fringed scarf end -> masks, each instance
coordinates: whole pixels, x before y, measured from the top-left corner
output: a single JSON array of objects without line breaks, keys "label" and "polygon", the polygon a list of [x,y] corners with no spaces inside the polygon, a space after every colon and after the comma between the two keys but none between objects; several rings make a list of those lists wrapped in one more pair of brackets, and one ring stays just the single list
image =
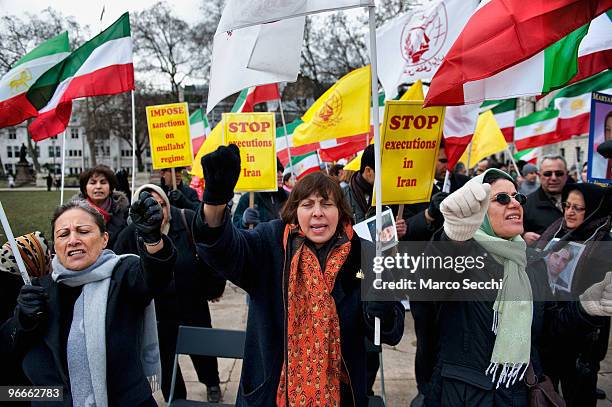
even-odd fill
[{"label": "fringed scarf end", "polygon": [[[496,383],[496,389],[505,384],[506,388],[516,383],[517,378],[520,382],[523,378],[527,369],[528,364],[524,363],[501,363],[491,362],[485,371],[485,375],[492,374],[492,382]],[[502,364],[502,369],[497,376],[498,367]]]}]

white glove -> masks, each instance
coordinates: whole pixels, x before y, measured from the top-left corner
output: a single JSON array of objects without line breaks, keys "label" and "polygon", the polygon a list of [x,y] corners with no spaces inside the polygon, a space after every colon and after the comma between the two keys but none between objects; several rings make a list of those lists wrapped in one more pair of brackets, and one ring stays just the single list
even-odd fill
[{"label": "white glove", "polygon": [[612,316],[612,272],[607,272],[604,278],[601,282],[595,284],[590,287],[579,297],[581,306],[587,314],[594,316]]},{"label": "white glove", "polygon": [[491,186],[486,183],[482,184],[478,181],[470,180],[462,187],[445,198],[440,205],[440,210],[444,217],[444,231],[449,238],[456,241],[465,241],[473,237],[477,229],[481,226],[489,204],[489,198]]}]

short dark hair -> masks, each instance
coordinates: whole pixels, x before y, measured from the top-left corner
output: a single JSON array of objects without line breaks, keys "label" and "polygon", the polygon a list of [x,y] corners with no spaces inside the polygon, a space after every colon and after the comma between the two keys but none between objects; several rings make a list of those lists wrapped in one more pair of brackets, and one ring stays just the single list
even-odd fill
[{"label": "short dark hair", "polygon": [[376,170],[375,166],[374,147],[374,146],[375,145],[371,144],[367,146],[363,152],[361,159],[360,168],[360,173],[363,174],[365,170],[366,166],[369,167],[375,171]]},{"label": "short dark hair", "polygon": [[118,183],[117,178],[115,174],[111,168],[105,165],[98,165],[94,167],[89,169],[88,169],[80,174],[79,180],[80,190],[83,196],[87,197],[86,187],[88,183],[90,178],[95,175],[100,175],[104,176],[107,180],[109,184],[110,190],[109,192],[112,193],[116,188]]},{"label": "short dark hair", "polygon": [[283,183],[288,181],[293,175],[291,172],[286,173],[283,177]]},{"label": "short dark hair", "polygon": [[100,231],[100,235],[106,232],[106,227],[105,223],[104,218],[97,210],[86,201],[78,199],[74,199],[56,208],[53,214],[51,219],[52,235],[54,237],[55,228],[55,224],[58,218],[66,212],[73,209],[78,209],[82,210],[86,212],[94,218],[95,223],[98,227]]},{"label": "short dark hair", "polygon": [[316,172],[307,175],[297,182],[295,186],[292,190],[281,212],[281,219],[287,224],[298,224],[297,214],[297,210],[301,201],[307,198],[314,193],[319,195],[325,199],[332,199],[337,207],[339,212],[339,228],[343,225],[352,223],[352,218],[351,211],[340,187],[337,181],[330,176],[321,172]]},{"label": "short dark hair", "polygon": [[334,176],[339,176],[340,172],[344,167],[343,165],[339,164],[334,164],[329,170],[329,175]]}]

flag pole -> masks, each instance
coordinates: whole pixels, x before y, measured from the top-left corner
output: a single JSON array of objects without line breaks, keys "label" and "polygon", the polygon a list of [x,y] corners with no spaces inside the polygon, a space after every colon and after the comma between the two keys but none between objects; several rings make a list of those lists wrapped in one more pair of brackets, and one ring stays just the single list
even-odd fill
[{"label": "flag pole", "polygon": [[10,245],[11,249],[19,270],[19,272],[25,285],[31,285],[31,281],[28,273],[15,240],[14,236],[7,217],[1,202],[0,200],[0,218],[5,234]]},{"label": "flag pole", "polygon": [[468,150],[467,161],[466,167],[467,165],[467,170],[468,176],[470,175],[471,165],[471,160],[472,146],[472,142],[471,140],[468,146]]},{"label": "flag pole", "polygon": [[136,183],[136,141],[136,128],[135,105],[135,100],[134,89],[131,92],[131,98],[132,120],[132,176],[131,189],[133,195],[136,189],[135,185]]},{"label": "flag pole", "polygon": [[[380,256],[382,252],[380,238],[382,222],[382,189],[381,174],[382,170],[380,150],[381,143],[379,123],[378,94],[377,63],[376,36],[375,6],[373,3],[368,7],[369,17],[369,34],[370,52],[371,74],[371,89],[372,113],[374,132],[374,144],[375,172],[374,193],[376,197],[376,216],[375,220],[376,230],[376,256]],[[374,345],[380,346],[380,319],[375,317],[374,341]],[[382,386],[383,402],[385,398],[384,384]]]},{"label": "flag pole", "polygon": [[450,193],[450,185],[451,187],[450,180],[450,172],[447,168],[446,172],[442,190],[443,192]]},{"label": "flag pole", "polygon": [[62,134],[62,141],[61,162],[61,179],[60,200],[60,205],[62,205],[64,200],[64,196],[65,174],[65,160],[66,138],[66,129],[65,129]]},{"label": "flag pole", "polygon": [[289,164],[291,174],[294,176],[293,165],[292,167],[291,147],[289,142],[288,135],[284,113],[282,102],[282,98],[280,94],[280,88],[279,91],[279,104],[282,123],[284,131],[285,139],[287,147]]},{"label": "flag pole", "polygon": [[519,169],[513,156],[511,152],[510,151],[509,147],[507,145],[506,150],[509,155],[513,165],[517,173],[517,176],[521,176],[520,175]]}]

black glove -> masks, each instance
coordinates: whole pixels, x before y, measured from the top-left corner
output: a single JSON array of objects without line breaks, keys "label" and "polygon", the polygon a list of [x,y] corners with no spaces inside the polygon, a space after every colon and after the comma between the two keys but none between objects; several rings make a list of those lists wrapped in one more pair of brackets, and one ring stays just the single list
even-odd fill
[{"label": "black glove", "polygon": [[46,315],[46,305],[48,297],[43,287],[31,285],[23,285],[17,299],[17,313],[19,321],[23,328],[28,329],[34,328]]},{"label": "black glove", "polygon": [[450,194],[446,192],[438,192],[431,197],[431,200],[427,211],[430,217],[431,217],[437,221],[443,220],[443,216],[440,210],[440,205],[443,200]]},{"label": "black glove", "polygon": [[162,208],[148,191],[141,192],[138,200],[133,203],[130,209],[130,216],[135,226],[139,236],[142,237],[145,243],[153,244],[159,242],[161,239],[161,226],[163,219],[163,215]]},{"label": "black glove", "polygon": [[221,146],[214,152],[204,155],[201,160],[205,184],[202,202],[213,205],[225,205],[233,198],[235,186],[238,180],[240,173],[240,152],[237,146],[231,144],[228,146]]},{"label": "black glove", "polygon": [[184,195],[181,191],[177,189],[178,190],[170,190],[168,194],[168,198],[171,204],[172,205],[179,208],[183,208],[187,207],[187,204],[186,199]]},{"label": "black glove", "polygon": [[254,225],[255,226],[260,223],[260,219],[258,210],[257,209],[248,207],[245,210],[242,217],[242,222],[244,226]]}]

